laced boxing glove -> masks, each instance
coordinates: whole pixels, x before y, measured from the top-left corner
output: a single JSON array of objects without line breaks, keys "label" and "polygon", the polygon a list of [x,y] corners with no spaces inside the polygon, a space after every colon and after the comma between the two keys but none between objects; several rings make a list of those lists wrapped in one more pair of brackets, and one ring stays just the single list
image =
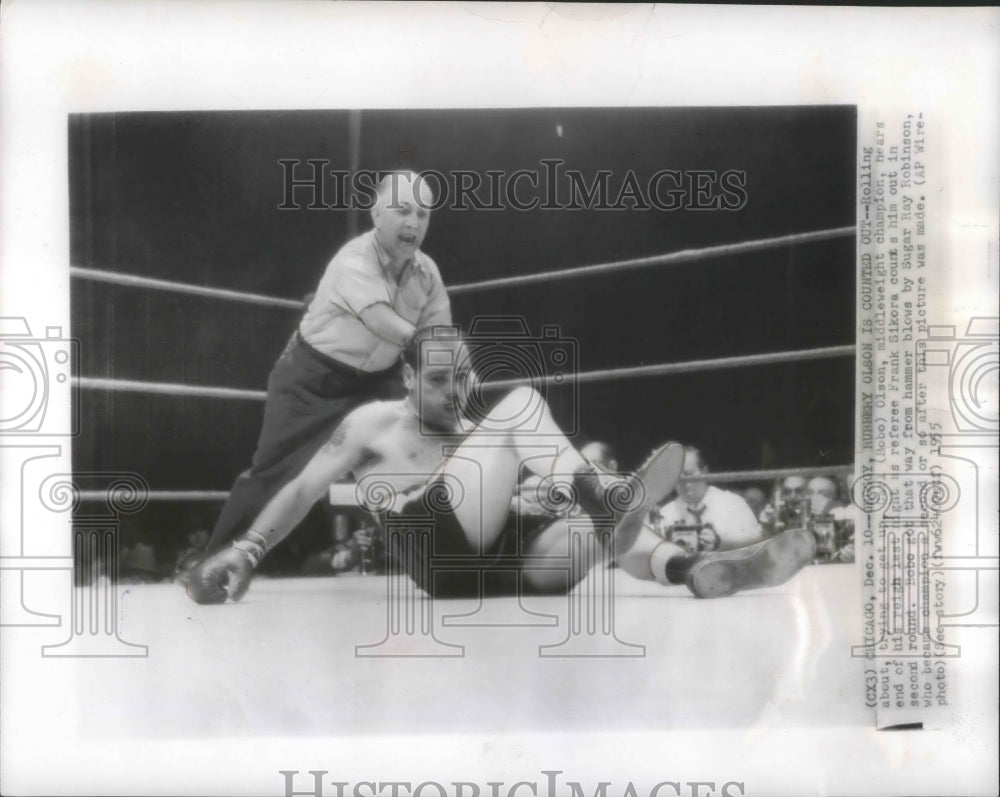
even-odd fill
[{"label": "laced boxing glove", "polygon": [[256,531],[251,530],[232,543],[231,547],[220,550],[192,569],[189,575],[186,588],[188,596],[198,604],[216,604],[223,603],[228,599],[238,601],[243,597],[248,589],[255,569],[267,551],[266,539]]}]

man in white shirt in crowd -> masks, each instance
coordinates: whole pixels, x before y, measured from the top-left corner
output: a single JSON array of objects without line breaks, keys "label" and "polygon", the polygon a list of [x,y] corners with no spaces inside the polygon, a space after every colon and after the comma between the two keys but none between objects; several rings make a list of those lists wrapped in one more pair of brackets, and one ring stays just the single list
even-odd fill
[{"label": "man in white shirt in crowd", "polygon": [[701,550],[729,550],[757,542],[762,538],[761,528],[752,510],[744,499],[738,494],[716,487],[697,477],[709,473],[708,465],[697,448],[689,446],[685,448],[686,454],[682,480],[678,487],[678,497],[663,506],[659,512],[658,526],[665,535],[673,525],[698,525],[703,526],[699,536]]},{"label": "man in white shirt in crowd", "polygon": [[761,488],[755,486],[751,486],[743,490],[741,495],[753,511],[755,516],[759,518],[761,514],[767,505],[767,496]]}]

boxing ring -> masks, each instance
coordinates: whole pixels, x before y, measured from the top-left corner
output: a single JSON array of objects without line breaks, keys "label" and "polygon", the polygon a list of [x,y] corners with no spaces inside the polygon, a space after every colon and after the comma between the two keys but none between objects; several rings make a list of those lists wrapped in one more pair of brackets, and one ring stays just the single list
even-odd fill
[{"label": "boxing ring", "polygon": [[[80,656],[81,677],[95,687],[79,697],[94,732],[156,736],[257,734],[290,735],[580,727],[610,729],[753,726],[762,724],[853,725],[866,721],[859,660],[848,658],[854,630],[860,626],[859,578],[851,565],[808,567],[786,585],[713,601],[695,601],[684,586],[663,588],[598,565],[569,595],[429,601],[405,575],[372,576],[353,574],[316,578],[257,578],[240,604],[195,605],[177,584],[118,586],[113,571],[101,578],[98,560],[117,560],[115,521],[92,522],[107,515],[110,491],[76,486],[73,526],[79,566],[92,569],[92,584],[75,588],[69,640],[48,648],[44,656]],[[454,295],[638,269],[671,268],[712,258],[852,237],[852,226],[451,286]],[[856,356],[854,343],[833,346],[588,371],[564,379],[545,374],[535,383],[551,387]],[[299,311],[300,301],[73,266],[71,278]],[[263,390],[78,376],[78,390],[189,396],[218,401],[264,401]],[[152,502],[222,502],[227,491],[168,490],[127,478],[113,487],[132,513]],[[793,475],[849,475],[854,466],[803,464],[799,467],[711,473],[699,478],[716,483],[765,482]],[[335,485],[330,500],[345,507],[359,504],[354,485]],[[454,711],[455,694],[472,700],[470,711]],[[100,699],[103,686],[123,697],[113,705]],[[508,387],[531,379],[489,381],[486,387]]]}]

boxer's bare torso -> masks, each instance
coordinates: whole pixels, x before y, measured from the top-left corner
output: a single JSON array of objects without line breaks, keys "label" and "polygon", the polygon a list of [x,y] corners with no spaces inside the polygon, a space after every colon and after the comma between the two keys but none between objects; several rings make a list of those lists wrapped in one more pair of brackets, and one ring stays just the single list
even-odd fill
[{"label": "boxer's bare torso", "polygon": [[359,408],[348,416],[325,445],[323,451],[331,460],[328,467],[336,467],[335,479],[350,476],[360,482],[367,476],[379,475],[401,493],[424,483],[435,473],[450,451],[462,441],[465,433],[453,433],[430,430],[417,416],[406,399],[396,401],[374,402]]}]

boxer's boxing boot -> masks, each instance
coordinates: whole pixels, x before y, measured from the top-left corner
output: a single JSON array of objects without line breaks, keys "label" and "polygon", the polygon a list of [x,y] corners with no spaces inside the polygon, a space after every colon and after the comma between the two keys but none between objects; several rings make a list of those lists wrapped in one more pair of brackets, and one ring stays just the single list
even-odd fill
[{"label": "boxer's boxing boot", "polygon": [[728,596],[740,591],[782,585],[813,560],[815,553],[815,537],[808,529],[793,529],[759,543],[727,551],[702,553],[671,559],[667,566],[668,579],[679,584],[681,575],[690,590],[698,598],[711,598]]},{"label": "boxer's boxing boot", "polygon": [[632,547],[651,509],[666,499],[676,486],[684,466],[684,447],[677,443],[669,442],[654,450],[642,465],[633,473],[625,475],[608,474],[589,462],[573,473],[573,485],[576,491],[578,503],[583,512],[596,521],[607,519],[614,522],[614,532],[609,541],[612,555],[621,555]]}]

